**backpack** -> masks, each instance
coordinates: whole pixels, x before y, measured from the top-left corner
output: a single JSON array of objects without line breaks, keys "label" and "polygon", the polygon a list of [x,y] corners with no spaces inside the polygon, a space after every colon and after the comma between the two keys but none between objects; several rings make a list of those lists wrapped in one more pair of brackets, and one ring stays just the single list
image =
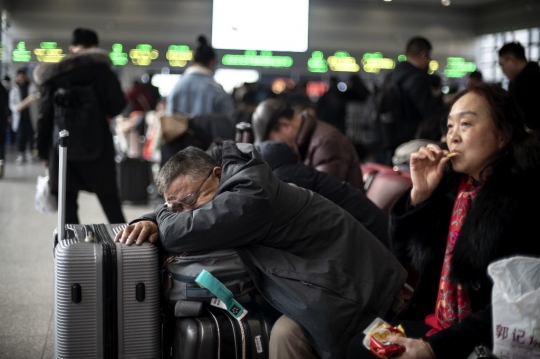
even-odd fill
[{"label": "backpack", "polygon": [[73,161],[90,161],[98,159],[101,155],[103,147],[103,139],[106,131],[104,118],[100,110],[101,107],[92,85],[83,85],[73,86],[69,85],[57,89],[53,95],[54,111],[55,133],[56,135],[60,130],[65,129],[69,132],[70,141],[67,159]]},{"label": "backpack", "polygon": [[193,316],[199,316],[205,303],[215,304],[217,298],[209,291],[196,284],[195,280],[200,273],[204,269],[211,273],[229,289],[238,302],[245,303],[251,300],[250,294],[255,290],[254,284],[241,258],[235,250],[222,250],[212,252],[192,255],[187,253],[181,255],[168,257],[162,268],[162,286],[165,298],[173,308],[176,317]]},{"label": "backpack", "polygon": [[360,124],[361,122],[361,130],[360,141],[363,146],[372,151],[383,149],[393,149],[405,141],[407,136],[403,115],[401,99],[402,95],[400,85],[393,80],[390,73],[385,79],[381,88],[367,98]]}]

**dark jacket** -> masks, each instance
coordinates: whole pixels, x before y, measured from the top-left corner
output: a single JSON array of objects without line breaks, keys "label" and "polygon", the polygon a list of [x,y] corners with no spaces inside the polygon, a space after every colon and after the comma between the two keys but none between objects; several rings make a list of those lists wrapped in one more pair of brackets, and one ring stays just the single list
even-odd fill
[{"label": "dark jacket", "polygon": [[[492,346],[492,334],[491,297],[492,283],[487,274],[487,266],[496,260],[519,254],[540,256],[540,242],[537,238],[537,223],[540,216],[538,204],[540,200],[539,172],[531,170],[525,170],[516,163],[511,154],[494,169],[493,174],[479,191],[463,224],[453,252],[451,279],[468,290],[473,313],[463,321],[433,335],[428,339],[438,359],[467,357],[475,345],[483,344]],[[424,320],[426,316],[434,312],[451,215],[461,175],[453,173],[445,177],[429,200],[414,207],[408,206],[409,190],[397,201],[392,209],[390,219],[390,243],[395,254],[402,260],[412,259],[413,264],[420,269],[420,278],[412,298],[405,309],[398,315],[397,320]]]},{"label": "dark jacket", "polygon": [[444,106],[435,100],[431,90],[431,82],[427,71],[418,68],[408,62],[401,62],[396,65],[395,70],[388,75],[398,87],[398,94],[402,108],[401,109],[405,123],[406,123],[405,130],[406,133],[401,136],[403,139],[402,143],[414,139],[418,127],[421,122],[429,117],[438,115],[444,112]]},{"label": "dark jacket", "polygon": [[348,212],[361,223],[376,237],[388,247],[388,215],[381,210],[372,202],[367,198],[363,192],[346,182],[341,181],[325,173],[316,170],[300,163],[298,156],[294,152],[288,145],[282,142],[267,141],[261,143],[257,148],[261,154],[264,160],[268,163],[276,177],[286,183],[292,183],[298,186],[312,191],[328,199]]},{"label": "dark jacket", "polygon": [[349,182],[354,186],[362,190],[364,186],[360,164],[356,151],[348,138],[334,127],[324,122],[317,120],[310,116],[305,116],[302,121],[296,140],[300,157],[305,165],[314,168],[319,171],[327,173],[343,181]]},{"label": "dark jacket", "polygon": [[40,158],[49,161],[49,173],[51,190],[57,193],[58,177],[58,145],[54,139],[54,102],[53,95],[58,88],[69,85],[92,85],[97,95],[102,116],[96,122],[96,126],[103,126],[104,138],[95,140],[103,142],[103,150],[100,158],[89,162],[82,162],[68,161],[67,168],[67,191],[74,191],[83,190],[103,194],[112,194],[117,193],[115,161],[114,160],[115,153],[112,136],[109,127],[108,119],[120,113],[126,105],[126,99],[116,76],[111,69],[111,62],[106,51],[95,49],[89,49],[64,57],[58,64],[45,64],[38,66],[34,72],[34,78],[37,84],[41,86],[42,93],[38,123],[37,144],[38,153]]},{"label": "dark jacket", "polygon": [[532,129],[540,129],[540,106],[539,102],[540,96],[540,68],[537,62],[529,62],[515,80],[510,82],[508,90],[514,97],[525,115],[526,125]]},{"label": "dark jacket", "polygon": [[361,331],[376,317],[386,314],[405,281],[406,273],[397,260],[388,249],[347,212],[318,194],[278,180],[251,144],[225,142],[223,146],[221,181],[212,201],[192,211],[177,213],[168,212],[165,205],[159,206],[154,213],[140,218],[156,222],[159,227],[160,241],[164,249],[173,254],[236,248],[244,261],[257,288],[269,303],[301,325],[315,350],[324,359],[344,357],[348,343],[353,335]]}]

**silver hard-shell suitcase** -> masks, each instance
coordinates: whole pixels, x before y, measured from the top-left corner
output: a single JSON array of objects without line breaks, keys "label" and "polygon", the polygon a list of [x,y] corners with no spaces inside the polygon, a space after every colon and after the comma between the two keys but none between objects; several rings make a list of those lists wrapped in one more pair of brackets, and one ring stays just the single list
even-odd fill
[{"label": "silver hard-shell suitcase", "polygon": [[158,249],[148,242],[140,246],[130,246],[112,242],[117,232],[124,228],[126,224],[103,225],[64,225],[65,191],[65,176],[68,131],[63,130],[60,134],[59,223],[55,236],[54,263],[54,317],[55,335],[54,358],[159,358],[161,354],[161,338]]}]

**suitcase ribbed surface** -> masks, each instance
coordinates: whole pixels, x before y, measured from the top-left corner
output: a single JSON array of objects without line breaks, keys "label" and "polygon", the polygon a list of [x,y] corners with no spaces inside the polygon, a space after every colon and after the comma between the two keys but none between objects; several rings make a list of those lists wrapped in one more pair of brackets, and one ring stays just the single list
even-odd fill
[{"label": "suitcase ribbed surface", "polygon": [[[118,342],[119,358],[160,358],[160,313],[158,257],[157,248],[147,242],[140,246],[129,246],[117,244],[117,266],[118,272],[122,277],[118,282]],[[141,302],[136,300],[136,289],[139,284],[144,284],[145,299]]]},{"label": "suitcase ribbed surface", "polygon": [[[102,284],[101,245],[92,243],[79,243],[75,239],[64,241],[57,246],[54,264],[55,298],[55,348],[56,358],[78,358],[83,359],[98,358],[102,351],[103,341],[101,300],[96,299],[101,296]],[[81,303],[73,303],[72,298],[72,287],[75,283],[81,286]]]}]

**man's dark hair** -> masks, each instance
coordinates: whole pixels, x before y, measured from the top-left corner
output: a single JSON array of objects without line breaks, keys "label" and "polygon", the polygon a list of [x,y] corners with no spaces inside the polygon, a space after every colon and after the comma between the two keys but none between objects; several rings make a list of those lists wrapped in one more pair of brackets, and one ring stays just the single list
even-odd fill
[{"label": "man's dark hair", "polygon": [[17,75],[22,74],[26,76],[28,75],[28,74],[25,68],[21,68],[19,69],[18,69],[16,73]]},{"label": "man's dark hair", "polygon": [[93,30],[85,28],[78,28],[73,31],[71,44],[74,46],[81,45],[86,47],[97,46],[99,42],[97,33]]},{"label": "man's dark hair", "polygon": [[202,35],[198,37],[198,41],[199,45],[196,50],[194,56],[194,61],[203,65],[208,66],[211,61],[215,59],[215,53],[212,47],[208,45],[207,39]]},{"label": "man's dark hair", "polygon": [[156,184],[159,194],[163,195],[173,181],[181,175],[186,175],[196,180],[205,176],[215,167],[220,166],[213,158],[202,150],[195,147],[191,146],[181,151],[180,151],[170,158],[161,169],[156,179]]},{"label": "man's dark hair", "polygon": [[504,57],[509,55],[513,56],[519,60],[523,61],[527,61],[525,55],[525,50],[523,46],[518,42],[510,42],[512,43],[507,43],[505,44],[500,48],[498,53],[499,57]]},{"label": "man's dark hair", "polygon": [[475,70],[469,74],[469,79],[480,81],[480,82],[483,81],[483,76],[481,72],[477,70]]},{"label": "man's dark hair", "polygon": [[421,37],[415,37],[411,39],[410,39],[406,47],[406,55],[415,56],[419,55],[422,52],[429,52],[432,50],[432,46],[430,42],[425,38]]}]

